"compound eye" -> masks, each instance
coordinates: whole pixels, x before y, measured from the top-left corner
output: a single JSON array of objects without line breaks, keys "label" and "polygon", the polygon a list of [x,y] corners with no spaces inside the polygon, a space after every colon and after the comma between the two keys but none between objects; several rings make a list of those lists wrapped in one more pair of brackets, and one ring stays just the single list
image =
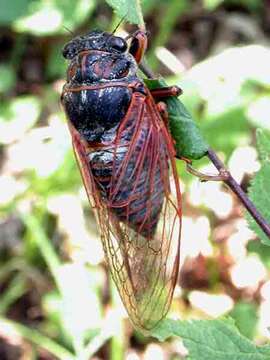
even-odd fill
[{"label": "compound eye", "polygon": [[125,40],[120,37],[119,37],[114,36],[110,38],[110,47],[111,47],[116,50],[121,52],[125,52],[127,49],[127,44]]},{"label": "compound eye", "polygon": [[65,45],[62,51],[63,57],[69,60],[73,58],[76,54],[76,48],[73,43],[74,42],[69,42],[69,43]]}]

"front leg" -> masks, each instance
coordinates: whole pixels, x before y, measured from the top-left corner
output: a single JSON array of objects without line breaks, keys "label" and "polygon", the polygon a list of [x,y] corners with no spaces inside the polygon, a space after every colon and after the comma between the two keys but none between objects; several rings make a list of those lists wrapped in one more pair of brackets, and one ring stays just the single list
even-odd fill
[{"label": "front leg", "polygon": [[166,87],[158,88],[150,90],[151,93],[155,100],[156,99],[157,99],[169,97],[174,96],[172,97],[177,97],[183,93],[182,89],[177,86],[170,86]]}]

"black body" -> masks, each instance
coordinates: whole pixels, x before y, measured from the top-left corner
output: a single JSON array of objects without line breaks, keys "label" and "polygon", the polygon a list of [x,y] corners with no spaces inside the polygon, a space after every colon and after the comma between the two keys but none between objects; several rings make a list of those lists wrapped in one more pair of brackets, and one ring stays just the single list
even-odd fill
[{"label": "black body", "polygon": [[[137,64],[131,53],[126,52],[127,46],[125,40],[105,32],[95,31],[81,37],[75,38],[64,47],[63,54],[70,62],[68,70],[67,82],[64,87],[62,97],[62,103],[69,119],[75,128],[92,149],[87,156],[92,173],[103,200],[114,204],[111,208],[121,221],[128,222],[129,226],[133,228],[142,235],[151,237],[155,231],[164,198],[164,191],[159,167],[155,171],[154,177],[155,193],[150,189],[149,174],[149,169],[152,165],[149,157],[145,158],[139,175],[133,172],[148,133],[148,127],[142,129],[135,148],[133,152],[119,191],[111,198],[116,179],[111,178],[120,172],[124,160],[129,152],[128,144],[134,133],[138,114],[134,112],[129,121],[131,125],[128,129],[123,130],[117,144],[116,148],[112,145],[108,147],[116,138],[118,129],[130,106],[135,91],[146,97],[145,84],[136,76]],[[131,193],[136,199],[132,201],[126,206],[115,206],[129,198]],[[145,223],[146,208],[150,201],[152,210]],[[128,87],[132,83],[136,83],[136,87]],[[138,182],[134,191],[134,182]]]}]

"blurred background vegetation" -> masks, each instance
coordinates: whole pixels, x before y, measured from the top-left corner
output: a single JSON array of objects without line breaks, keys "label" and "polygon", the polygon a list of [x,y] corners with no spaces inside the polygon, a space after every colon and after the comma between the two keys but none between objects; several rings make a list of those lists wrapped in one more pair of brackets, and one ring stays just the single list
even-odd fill
[{"label": "blurred background vegetation", "polygon": [[[100,0],[0,0],[0,233],[0,360],[31,359],[129,359],[183,359],[187,351],[178,339],[162,343],[144,338],[132,328],[108,274],[97,229],[74,159],[63,112],[59,100],[67,65],[61,54],[62,46],[75,34],[82,34],[94,28],[111,30],[119,20],[105,2]],[[270,4],[268,0],[143,0],[147,28],[151,34],[147,59],[150,66],[170,83],[180,85],[185,92],[181,99],[198,122],[207,140],[228,165],[234,177],[247,189],[256,171],[260,169],[256,147],[256,129],[270,130],[270,46]],[[234,318],[241,333],[260,344],[269,340],[270,312],[270,249],[262,243],[248,227],[241,204],[221,183],[201,183],[186,173],[183,165],[178,163],[183,195],[183,224],[180,283],[177,287],[170,315],[180,319],[199,318],[212,318],[228,314]],[[215,172],[203,159],[196,164],[201,171]],[[125,25],[124,29],[130,33],[135,26]]]}]

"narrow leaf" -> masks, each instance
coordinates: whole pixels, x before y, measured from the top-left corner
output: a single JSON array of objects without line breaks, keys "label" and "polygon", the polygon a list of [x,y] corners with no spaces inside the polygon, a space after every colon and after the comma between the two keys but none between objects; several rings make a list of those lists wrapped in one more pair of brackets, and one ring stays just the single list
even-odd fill
[{"label": "narrow leaf", "polygon": [[[187,158],[193,160],[199,159],[203,157],[206,153],[209,147],[209,146],[204,139],[198,127],[190,114],[183,104],[178,98],[172,97],[168,97],[163,100],[166,102],[169,116],[169,125],[171,133],[175,141],[175,148],[178,156]],[[163,79],[156,79],[152,80],[148,79],[144,79],[144,81],[150,90],[158,88],[166,87],[167,85]]]},{"label": "narrow leaf", "polygon": [[136,24],[140,24],[141,18],[140,13],[138,7],[138,0],[106,0],[106,1],[114,10],[120,18],[125,17],[125,20],[131,23]]},{"label": "narrow leaf", "polygon": [[46,350],[55,356],[58,360],[75,360],[75,356],[66,349],[54,341],[40,333],[39,331],[18,323],[4,318],[0,317],[0,323],[1,329],[20,336],[28,340],[32,343],[37,345],[39,347]]}]

